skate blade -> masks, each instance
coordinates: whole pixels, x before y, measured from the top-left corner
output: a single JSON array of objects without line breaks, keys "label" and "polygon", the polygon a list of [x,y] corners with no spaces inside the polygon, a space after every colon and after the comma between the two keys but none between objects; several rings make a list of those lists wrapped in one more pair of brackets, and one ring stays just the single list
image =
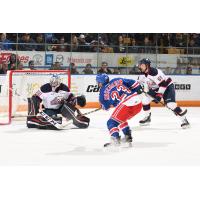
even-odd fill
[{"label": "skate blade", "polygon": [[183,129],[187,129],[191,128],[190,124],[188,125],[183,125],[182,127]]},{"label": "skate blade", "polygon": [[110,143],[106,143],[102,146],[106,148],[115,147],[119,147],[121,145],[119,144],[120,145],[115,145]]},{"label": "skate blade", "polygon": [[149,123],[145,123],[145,124],[140,123],[140,126],[149,126],[150,125],[150,121]]},{"label": "skate blade", "polygon": [[119,146],[122,148],[129,148],[133,147],[132,143],[130,142],[128,143],[123,143]]}]

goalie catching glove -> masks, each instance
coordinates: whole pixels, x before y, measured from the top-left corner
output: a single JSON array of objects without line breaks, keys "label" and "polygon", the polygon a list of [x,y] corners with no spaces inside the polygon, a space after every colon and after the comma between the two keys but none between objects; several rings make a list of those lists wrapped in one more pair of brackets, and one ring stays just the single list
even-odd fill
[{"label": "goalie catching glove", "polygon": [[66,103],[68,103],[74,106],[79,105],[80,107],[84,107],[86,104],[86,99],[84,95],[76,96],[76,97],[71,93],[66,101]]}]

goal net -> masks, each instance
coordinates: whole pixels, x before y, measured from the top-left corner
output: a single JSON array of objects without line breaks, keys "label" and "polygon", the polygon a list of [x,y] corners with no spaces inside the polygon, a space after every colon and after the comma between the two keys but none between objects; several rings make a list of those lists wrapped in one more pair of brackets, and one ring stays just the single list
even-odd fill
[{"label": "goal net", "polygon": [[71,83],[70,74],[69,70],[16,70],[12,71],[8,71],[6,76],[4,76],[4,83],[1,88],[0,97],[0,125],[3,125],[10,124],[12,119],[15,118],[25,116],[27,115],[27,111],[28,105],[27,98],[31,97],[40,87],[42,85],[49,82],[50,81],[50,77],[54,74],[58,74],[61,78],[61,82],[65,84],[70,88]]}]

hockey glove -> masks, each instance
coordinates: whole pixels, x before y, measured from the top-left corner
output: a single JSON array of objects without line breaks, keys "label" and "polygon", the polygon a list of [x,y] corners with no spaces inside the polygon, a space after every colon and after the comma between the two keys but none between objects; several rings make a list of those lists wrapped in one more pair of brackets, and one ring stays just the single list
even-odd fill
[{"label": "hockey glove", "polygon": [[164,96],[160,93],[157,93],[154,98],[153,102],[158,103],[160,102],[163,97]]},{"label": "hockey glove", "polygon": [[72,105],[72,106],[76,106],[76,97],[71,93],[68,98],[65,102],[66,103],[68,103]]},{"label": "hockey glove", "polygon": [[81,106],[79,107],[84,107],[86,104],[86,99],[84,95],[79,96],[75,97],[77,98],[77,105]]},{"label": "hockey glove", "polygon": [[140,84],[136,89],[137,94],[140,94],[144,92],[143,89],[143,88]]}]

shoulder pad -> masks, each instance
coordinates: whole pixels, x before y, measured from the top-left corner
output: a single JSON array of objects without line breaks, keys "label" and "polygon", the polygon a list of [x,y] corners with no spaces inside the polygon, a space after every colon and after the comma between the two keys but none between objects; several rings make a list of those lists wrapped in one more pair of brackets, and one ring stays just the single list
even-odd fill
[{"label": "shoulder pad", "polygon": [[158,74],[158,70],[156,68],[150,67],[149,72],[148,74],[152,76],[156,76]]},{"label": "shoulder pad", "polygon": [[70,91],[67,85],[66,85],[62,83],[61,83],[59,87],[61,91],[62,90],[65,91],[70,92]]},{"label": "shoulder pad", "polygon": [[48,83],[43,85],[42,85],[40,89],[43,93],[51,92],[52,90],[52,88],[50,84]]}]

